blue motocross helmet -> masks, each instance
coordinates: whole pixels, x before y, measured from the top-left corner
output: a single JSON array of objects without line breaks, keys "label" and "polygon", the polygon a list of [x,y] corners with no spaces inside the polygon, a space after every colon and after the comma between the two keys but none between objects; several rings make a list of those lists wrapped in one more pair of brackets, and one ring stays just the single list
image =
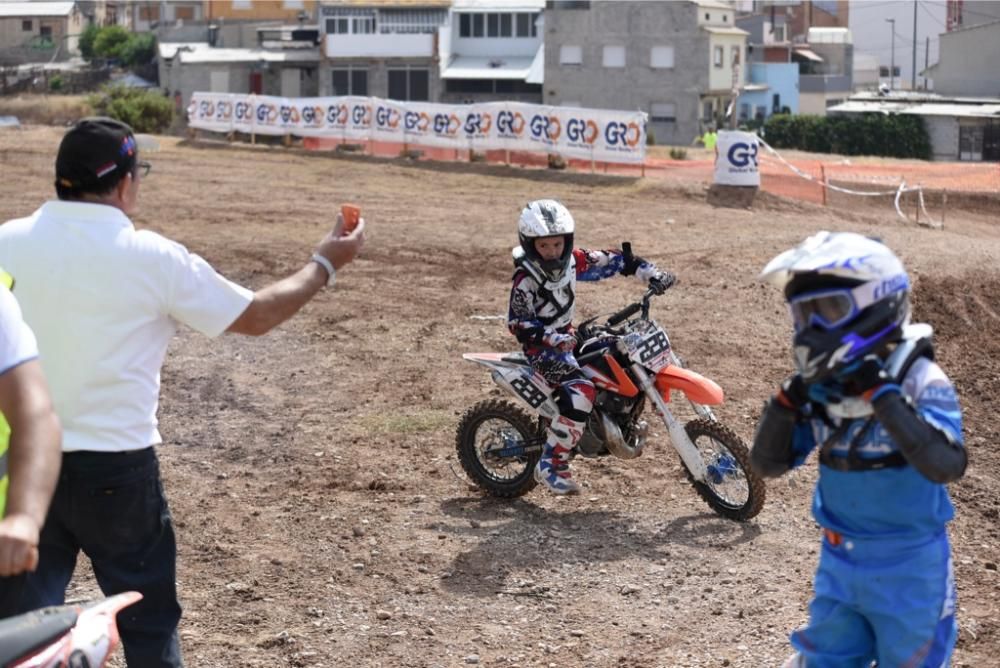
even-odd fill
[{"label": "blue motocross helmet", "polygon": [[899,340],[910,315],[910,280],[898,257],[881,242],[858,234],[821,232],[773,259],[760,276],[783,289],[794,327],[793,341],[795,364],[804,381],[809,384],[825,380],[866,355],[882,353],[888,345]]}]

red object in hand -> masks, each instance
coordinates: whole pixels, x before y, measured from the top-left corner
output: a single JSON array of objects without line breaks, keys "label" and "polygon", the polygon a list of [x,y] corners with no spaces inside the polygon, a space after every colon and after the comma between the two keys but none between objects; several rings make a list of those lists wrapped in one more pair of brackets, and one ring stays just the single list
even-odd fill
[{"label": "red object in hand", "polygon": [[357,226],[360,219],[360,207],[353,204],[342,204],[341,213],[344,221],[343,234],[350,234]]}]

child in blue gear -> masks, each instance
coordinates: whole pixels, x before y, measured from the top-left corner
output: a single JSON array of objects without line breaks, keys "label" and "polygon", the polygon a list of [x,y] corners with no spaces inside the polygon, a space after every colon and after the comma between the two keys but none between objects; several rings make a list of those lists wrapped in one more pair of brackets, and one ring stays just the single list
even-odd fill
[{"label": "child in blue gear", "polygon": [[789,668],[867,668],[875,660],[880,668],[947,666],[957,637],[955,586],[946,524],[955,514],[945,485],[962,477],[968,460],[962,442],[961,410],[952,383],[933,359],[930,325],[910,324],[909,280],[901,262],[884,244],[857,234],[820,232],[769,262],[761,276],[782,289],[789,304],[795,331],[793,341],[796,372],[767,404],[755,434],[751,464],[760,474],[774,478],[803,463],[812,450],[819,449],[819,474],[812,511],[824,534],[808,624],[791,635],[796,653],[784,664]]},{"label": "child in blue gear", "polygon": [[595,387],[582,371],[573,353],[577,343],[572,326],[576,281],[595,281],[617,275],[634,275],[660,294],[674,283],[674,275],[657,271],[655,266],[637,257],[610,250],[600,251],[573,248],[575,221],[566,207],[554,200],[538,200],[529,203],[522,211],[518,225],[520,245],[514,249],[515,269],[509,304],[508,327],[522,345],[531,367],[551,384],[558,387],[555,400],[560,413],[551,420],[542,454],[534,472],[535,479],[556,494],[579,493],[579,486],[572,478],[569,463],[572,450],[581,437],[593,406]]}]

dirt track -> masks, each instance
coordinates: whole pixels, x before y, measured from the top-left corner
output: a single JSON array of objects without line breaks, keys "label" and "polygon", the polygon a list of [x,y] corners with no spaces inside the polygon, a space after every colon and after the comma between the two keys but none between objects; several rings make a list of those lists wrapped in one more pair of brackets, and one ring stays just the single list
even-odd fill
[{"label": "dirt track", "polygon": [[[965,411],[970,471],[952,490],[958,512],[952,531],[962,627],[954,666],[993,666],[1000,649],[998,490],[1000,473],[994,400],[1000,395],[1000,347],[993,333],[1000,322],[1000,230],[995,215],[954,214],[943,231],[904,226],[889,208],[845,212],[762,197],[753,211],[710,208],[701,187],[456,164],[437,166],[287,153],[283,150],[189,146],[165,137],[143,189],[137,224],[173,236],[245,286],[259,287],[300,267],[342,200],[359,201],[369,222],[370,241],[361,258],[297,317],[262,340],[228,336],[212,341],[184,330],[171,347],[163,376],[161,461],[178,533],[183,646],[189,666],[462,666],[775,666],[788,653],[787,632],[805,620],[819,537],[808,512],[813,468],[771,484],[765,511],[747,526],[716,519],[688,485],[660,427],[642,459],[585,461],[576,467],[585,492],[572,500],[536,492],[510,504],[485,499],[454,476],[454,427],[464,409],[493,391],[487,374],[461,361],[460,352],[512,349],[513,340],[498,321],[472,318],[505,313],[516,214],[525,201],[546,195],[561,198],[578,217],[578,245],[604,247],[630,239],[638,253],[679,274],[682,283],[654,305],[654,313],[691,367],[718,381],[728,394],[719,416],[748,440],[762,401],[790,368],[789,327],[778,295],[753,280],[768,258],[819,228],[878,234],[900,253],[916,280],[916,317],[936,326],[939,360],[957,383]],[[56,128],[0,133],[0,220],[28,214],[50,195]],[[580,287],[579,317],[612,311],[637,294],[638,284],[622,279]],[[82,567],[72,593],[92,596],[95,587]]]}]

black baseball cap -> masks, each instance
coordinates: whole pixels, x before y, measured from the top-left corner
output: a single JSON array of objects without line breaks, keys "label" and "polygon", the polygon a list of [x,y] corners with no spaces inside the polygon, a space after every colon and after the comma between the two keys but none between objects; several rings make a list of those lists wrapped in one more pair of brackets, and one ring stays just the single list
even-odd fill
[{"label": "black baseball cap", "polygon": [[80,120],[66,133],[60,144],[56,160],[56,185],[76,190],[97,191],[107,190],[124,175],[134,170],[137,158],[137,146],[132,128],[124,123],[107,117],[91,117]]}]

